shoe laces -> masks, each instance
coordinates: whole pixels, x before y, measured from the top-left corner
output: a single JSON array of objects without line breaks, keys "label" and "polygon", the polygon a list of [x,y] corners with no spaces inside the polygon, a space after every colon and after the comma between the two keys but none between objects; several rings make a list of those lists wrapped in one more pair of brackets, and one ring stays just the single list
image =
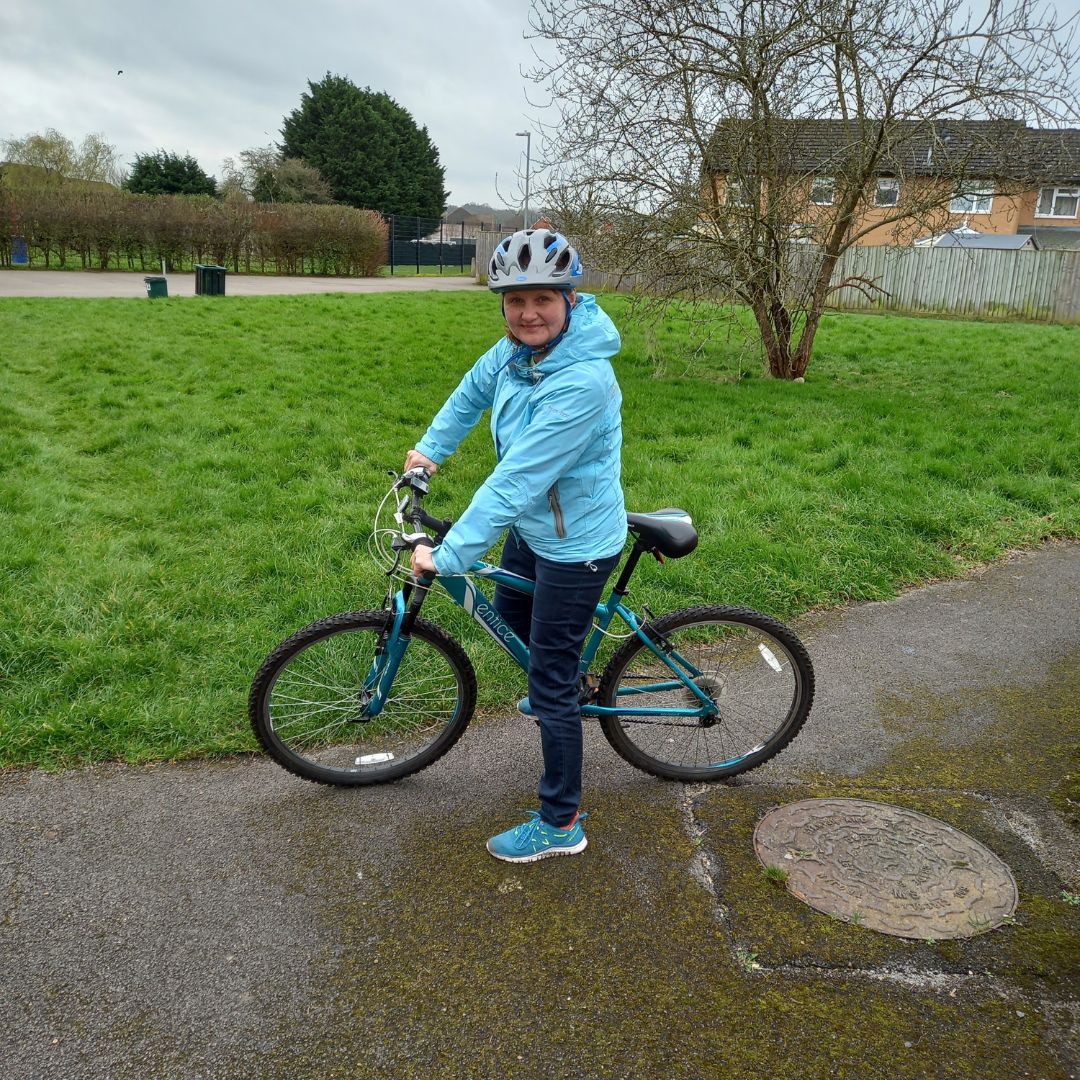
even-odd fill
[{"label": "shoe laces", "polygon": [[535,833],[544,826],[540,813],[536,811],[529,811],[529,820],[516,827],[514,844],[516,848],[524,848],[530,844]]},{"label": "shoe laces", "polygon": [[550,826],[543,821],[539,811],[528,811],[529,820],[515,828],[514,847],[520,849],[527,847],[532,841],[535,834],[549,828],[555,833],[568,835],[577,823],[583,821],[588,815],[580,811],[572,824],[566,827]]}]

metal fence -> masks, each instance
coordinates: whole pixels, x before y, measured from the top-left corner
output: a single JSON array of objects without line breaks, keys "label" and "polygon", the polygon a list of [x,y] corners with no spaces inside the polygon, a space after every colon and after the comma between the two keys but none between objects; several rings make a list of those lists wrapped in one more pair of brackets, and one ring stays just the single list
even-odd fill
[{"label": "metal fence", "polygon": [[387,218],[389,229],[387,257],[391,275],[398,269],[411,269],[418,273],[421,268],[438,268],[440,273],[448,270],[469,271],[476,254],[476,239],[467,235],[464,223],[453,224],[439,218],[428,218],[398,215],[391,215]]},{"label": "metal fence", "polygon": [[[853,276],[873,281],[878,288],[869,294],[856,288],[841,288],[829,296],[828,307],[838,310],[883,310],[915,314],[951,314],[974,317],[1020,318],[1058,323],[1080,323],[1080,250],[974,250],[958,248],[915,248],[853,247],[838,260],[832,279],[834,285]],[[632,291],[641,285],[635,276],[590,272],[586,267],[585,288],[600,291]],[[479,238],[476,253],[478,276],[484,274],[499,237]]]}]

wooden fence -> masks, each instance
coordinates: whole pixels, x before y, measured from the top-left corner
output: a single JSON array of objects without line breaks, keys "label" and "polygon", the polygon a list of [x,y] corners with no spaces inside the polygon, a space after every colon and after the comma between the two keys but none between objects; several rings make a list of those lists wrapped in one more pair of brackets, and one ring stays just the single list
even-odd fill
[{"label": "wooden fence", "polygon": [[851,275],[872,280],[882,292],[866,295],[858,290],[844,287],[831,295],[828,306],[846,310],[869,309],[916,313],[943,313],[981,317],[1012,317],[1051,322],[1080,322],[1080,250],[967,250],[960,248],[912,248],[862,247],[850,249],[840,260],[833,277],[834,284]]},{"label": "wooden fence", "polygon": [[[959,248],[929,248],[856,247],[849,250],[838,262],[832,279],[834,284],[853,276],[873,281],[878,289],[868,294],[856,288],[842,288],[831,294],[827,305],[834,310],[882,310],[916,314],[949,314],[973,317],[1015,318],[1062,323],[1080,323],[1080,250],[970,250]],[[636,283],[632,278],[586,271],[584,288],[599,291],[632,291]],[[476,259],[478,275],[484,274],[499,237],[492,235],[478,240]]]}]

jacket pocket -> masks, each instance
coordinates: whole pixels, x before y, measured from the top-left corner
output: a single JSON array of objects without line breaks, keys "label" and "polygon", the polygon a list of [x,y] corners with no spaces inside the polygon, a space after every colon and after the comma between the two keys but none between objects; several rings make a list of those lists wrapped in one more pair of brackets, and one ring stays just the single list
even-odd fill
[{"label": "jacket pocket", "polygon": [[566,537],[565,525],[559,495],[557,482],[550,487],[548,494],[548,501],[554,517],[556,536],[561,539]]}]

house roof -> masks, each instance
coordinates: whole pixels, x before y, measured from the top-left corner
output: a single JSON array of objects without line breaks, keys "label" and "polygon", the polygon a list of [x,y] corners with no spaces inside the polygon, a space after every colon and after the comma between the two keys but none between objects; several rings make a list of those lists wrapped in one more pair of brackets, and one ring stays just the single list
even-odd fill
[{"label": "house roof", "polygon": [[480,218],[475,214],[462,207],[458,207],[446,216],[445,221],[451,224],[471,224],[479,222]]},{"label": "house roof", "polygon": [[932,242],[932,246],[946,248],[1016,250],[1027,247],[1039,249],[1040,245],[1033,235],[1001,234],[958,235],[952,231],[936,237]]},{"label": "house roof", "polygon": [[1036,238],[1041,248],[1046,249],[1057,249],[1080,250],[1080,228],[1075,227],[1054,225],[1050,226],[1022,226],[1018,226],[1018,234],[1029,235]]},{"label": "house roof", "polygon": [[1029,165],[1040,165],[1042,171],[1036,174],[1063,185],[1080,185],[1080,128],[1029,130],[1026,137]]},{"label": "house roof", "polygon": [[[796,119],[777,121],[781,127],[772,143],[786,156],[785,171],[802,174],[839,172],[847,161],[860,154],[868,139],[881,139],[885,147],[878,173],[905,176],[958,176],[1025,179],[1071,183],[1080,177],[1080,129],[1030,129],[1020,121],[974,120],[896,121],[884,124],[871,121],[860,128],[859,122],[837,119]],[[730,172],[747,165],[744,156],[752,144],[750,120],[730,120],[718,125],[710,147],[708,162],[716,172]]]},{"label": "house roof", "polygon": [[456,208],[448,214],[445,220],[452,224],[460,224],[464,222],[466,226],[475,225],[488,229],[509,233],[524,227],[522,211],[499,210],[484,206],[476,210],[469,210],[467,204]]}]

